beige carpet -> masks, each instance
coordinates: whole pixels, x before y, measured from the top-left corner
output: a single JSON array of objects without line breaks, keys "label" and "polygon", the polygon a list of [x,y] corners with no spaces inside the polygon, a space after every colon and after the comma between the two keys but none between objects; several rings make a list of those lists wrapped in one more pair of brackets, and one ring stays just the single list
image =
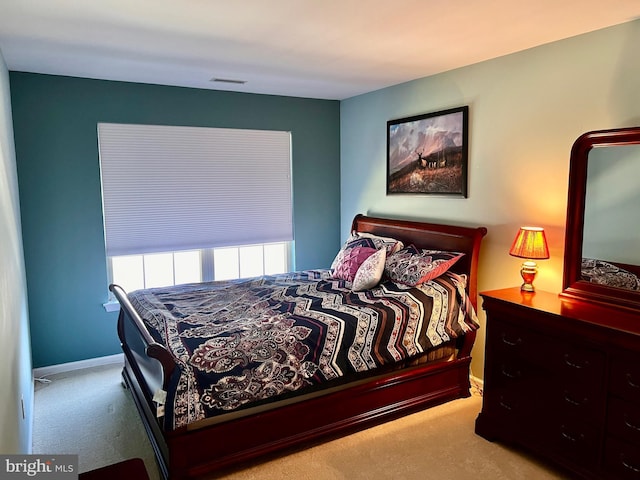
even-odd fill
[{"label": "beige carpet", "polygon": [[[518,452],[485,440],[474,433],[474,421],[481,407],[481,397],[475,394],[471,398],[458,400],[336,440],[239,470],[220,478],[231,480],[321,480],[398,479],[409,480],[442,479],[469,480],[558,479],[563,478],[560,474]],[[120,384],[120,367],[113,366],[88,369],[49,377],[50,383],[36,383],[33,453],[79,454],[79,464],[81,472],[134,457],[143,457],[152,480],[160,478],[150,445],[129,393]]]}]

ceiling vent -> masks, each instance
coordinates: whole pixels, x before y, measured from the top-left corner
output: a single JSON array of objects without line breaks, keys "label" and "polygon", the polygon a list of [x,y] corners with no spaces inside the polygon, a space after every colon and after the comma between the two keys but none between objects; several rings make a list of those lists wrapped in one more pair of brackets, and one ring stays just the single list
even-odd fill
[{"label": "ceiling vent", "polygon": [[248,82],[244,80],[233,79],[219,78],[213,77],[210,81],[219,83],[238,84],[244,84]]}]

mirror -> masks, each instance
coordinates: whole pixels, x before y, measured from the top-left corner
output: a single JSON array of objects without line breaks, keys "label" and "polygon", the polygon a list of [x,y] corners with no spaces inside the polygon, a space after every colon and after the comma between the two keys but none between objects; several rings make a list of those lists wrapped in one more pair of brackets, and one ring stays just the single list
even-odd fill
[{"label": "mirror", "polygon": [[571,151],[565,247],[565,259],[562,296],[597,302],[625,308],[640,309],[640,213],[637,208],[640,203],[640,191],[637,187],[637,180],[640,176],[640,127],[589,132],[579,137],[574,144]]}]

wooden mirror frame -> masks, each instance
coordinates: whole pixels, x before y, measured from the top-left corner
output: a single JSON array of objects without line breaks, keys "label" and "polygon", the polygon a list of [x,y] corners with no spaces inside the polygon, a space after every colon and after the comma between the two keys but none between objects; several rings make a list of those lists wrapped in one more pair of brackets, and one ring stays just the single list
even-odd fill
[{"label": "wooden mirror frame", "polygon": [[582,280],[581,275],[585,200],[587,179],[588,156],[590,151],[596,147],[619,146],[640,144],[640,127],[632,127],[588,132],[582,135],[575,141],[571,151],[568,193],[564,262],[563,289],[560,295],[566,298],[572,298],[599,303],[622,308],[640,309],[640,291],[636,291],[596,284]]}]

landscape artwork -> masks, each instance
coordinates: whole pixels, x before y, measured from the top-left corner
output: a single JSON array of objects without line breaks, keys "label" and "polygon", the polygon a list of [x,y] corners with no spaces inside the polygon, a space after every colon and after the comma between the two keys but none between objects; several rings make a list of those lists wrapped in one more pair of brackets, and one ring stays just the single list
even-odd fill
[{"label": "landscape artwork", "polygon": [[401,119],[387,121],[387,194],[427,194],[461,196],[467,198],[468,106]]}]

